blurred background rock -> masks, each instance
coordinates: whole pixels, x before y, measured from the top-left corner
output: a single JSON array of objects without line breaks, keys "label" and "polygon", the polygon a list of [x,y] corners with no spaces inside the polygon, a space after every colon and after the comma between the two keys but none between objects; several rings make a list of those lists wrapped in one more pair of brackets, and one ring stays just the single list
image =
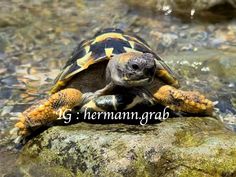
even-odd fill
[{"label": "blurred background rock", "polygon": [[223,6],[227,5],[228,7],[231,6],[230,8],[235,8],[236,6],[236,1],[234,0],[148,0],[144,1],[138,0],[127,0],[128,3],[133,6],[136,6],[144,8],[152,9],[157,11],[161,11],[163,10],[165,11],[169,9],[170,10],[177,12],[182,12],[186,13],[191,11],[192,10],[199,12],[203,10],[211,10],[212,7],[219,6]]}]

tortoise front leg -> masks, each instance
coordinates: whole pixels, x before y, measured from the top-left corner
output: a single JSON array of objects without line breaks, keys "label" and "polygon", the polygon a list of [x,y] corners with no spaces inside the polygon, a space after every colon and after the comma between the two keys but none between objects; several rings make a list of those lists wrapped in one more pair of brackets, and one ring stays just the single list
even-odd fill
[{"label": "tortoise front leg", "polygon": [[27,109],[22,113],[21,113],[19,117],[19,121],[15,124],[15,128],[11,131],[11,133],[15,133],[16,132],[18,136],[16,140],[15,141],[17,144],[23,138],[24,138],[29,135],[31,131],[43,125],[45,125],[54,121],[58,119],[59,117],[59,111],[63,112],[76,106],[80,104],[83,100],[83,95],[79,90],[71,88],[69,88],[60,91],[52,95],[48,98],[40,101]]},{"label": "tortoise front leg", "polygon": [[203,95],[198,92],[190,91],[184,91],[180,90],[168,85],[165,85],[158,89],[153,95],[155,97],[156,101],[164,105],[165,106],[167,106],[174,111],[179,111],[189,113],[197,114],[212,115],[213,111],[213,102],[207,99]]},{"label": "tortoise front leg", "polygon": [[97,97],[93,99],[83,106],[80,111],[83,112],[87,109],[87,111],[101,112],[106,111],[118,111],[130,109],[137,105],[137,104],[142,103],[144,102],[145,98],[142,97],[134,94],[117,94],[113,95],[105,95]]},{"label": "tortoise front leg", "polygon": [[155,77],[158,79],[162,80],[163,82],[176,88],[180,88],[178,80],[176,78],[176,74],[161,60],[155,60],[156,67],[155,72]]}]

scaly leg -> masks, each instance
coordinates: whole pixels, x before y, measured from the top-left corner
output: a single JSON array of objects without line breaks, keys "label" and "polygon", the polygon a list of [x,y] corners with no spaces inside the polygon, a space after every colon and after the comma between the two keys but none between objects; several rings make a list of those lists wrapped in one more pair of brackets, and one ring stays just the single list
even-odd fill
[{"label": "scaly leg", "polygon": [[190,91],[185,91],[179,90],[171,86],[167,85],[160,87],[154,94],[153,94],[157,101],[165,106],[167,106],[174,111],[179,111],[189,113],[197,114],[212,115],[213,111],[213,102],[207,99],[203,95],[198,92]]},{"label": "scaly leg", "polygon": [[59,113],[60,109],[63,112],[76,106],[80,104],[83,100],[82,94],[79,90],[70,88],[59,91],[48,98],[40,101],[29,108],[22,113],[19,117],[19,121],[15,124],[15,128],[11,131],[11,133],[15,133],[16,132],[18,136],[16,140],[15,141],[17,144],[22,139],[28,136],[32,130],[41,126],[52,122],[58,119],[59,117]]},{"label": "scaly leg", "polygon": [[158,79],[162,80],[163,82],[176,88],[180,88],[178,80],[176,78],[176,74],[161,60],[155,60],[156,66],[155,77]]}]

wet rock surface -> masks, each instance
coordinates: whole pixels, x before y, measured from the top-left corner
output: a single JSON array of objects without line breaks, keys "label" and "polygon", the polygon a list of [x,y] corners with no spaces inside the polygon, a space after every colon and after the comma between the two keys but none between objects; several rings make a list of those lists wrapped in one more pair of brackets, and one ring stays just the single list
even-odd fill
[{"label": "wet rock surface", "polygon": [[19,159],[22,174],[38,176],[42,175],[46,173],[52,176],[56,176],[60,171],[66,176],[166,176],[213,176],[236,176],[236,135],[224,127],[222,123],[214,118],[206,117],[204,118],[190,117],[188,118],[177,118],[169,119],[158,124],[142,126],[134,125],[114,124],[110,125],[88,124],[84,123],[66,126],[56,126],[51,128],[29,141],[23,149]]},{"label": "wet rock surface", "polygon": [[143,1],[135,0],[128,0],[127,2],[131,4],[131,5],[135,5],[141,7],[145,7],[149,9],[160,10],[158,11],[162,10],[166,12],[167,13],[169,13],[173,11],[185,12],[196,11],[204,10],[208,10],[215,6],[224,5],[226,4],[233,8],[235,8],[236,6],[236,1],[234,0],[190,0],[148,0],[144,2]]}]

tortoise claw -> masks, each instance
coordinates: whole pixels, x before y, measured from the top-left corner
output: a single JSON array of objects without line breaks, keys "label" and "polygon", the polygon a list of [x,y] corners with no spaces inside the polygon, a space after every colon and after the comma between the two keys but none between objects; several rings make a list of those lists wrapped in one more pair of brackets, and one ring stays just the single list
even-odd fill
[{"label": "tortoise claw", "polygon": [[15,128],[11,129],[9,133],[11,133],[9,134],[13,136],[16,135],[18,133],[19,129],[18,127],[13,127]]},{"label": "tortoise claw", "polygon": [[31,134],[32,130],[34,130],[40,127],[41,126],[46,125],[56,120],[60,117],[60,112],[64,112],[72,108],[77,105],[81,102],[82,94],[79,90],[75,89],[68,88],[56,93],[52,95],[47,99],[42,100],[28,108],[22,113],[17,117],[18,121],[15,125],[15,128],[12,129],[11,134],[15,133],[18,137],[16,138],[15,142],[20,142],[18,141],[24,139]]},{"label": "tortoise claw", "polygon": [[[16,127],[12,128],[14,129],[11,129],[9,133],[10,133],[11,137],[10,137],[14,143],[15,144],[19,145],[20,144],[24,144],[26,139],[25,140],[26,136],[23,135],[21,131],[20,128]],[[22,135],[20,135],[21,133]]]},{"label": "tortoise claw", "polygon": [[205,98],[206,97],[198,92],[190,91],[185,91],[179,90],[171,86],[167,85],[166,86],[162,86],[154,95],[154,96],[157,100],[159,102],[167,106],[174,111],[179,111],[188,113],[197,114],[212,115],[214,106],[216,103],[209,100]]},{"label": "tortoise claw", "polygon": [[16,144],[20,144],[24,138],[21,136],[17,136],[13,142]]}]

